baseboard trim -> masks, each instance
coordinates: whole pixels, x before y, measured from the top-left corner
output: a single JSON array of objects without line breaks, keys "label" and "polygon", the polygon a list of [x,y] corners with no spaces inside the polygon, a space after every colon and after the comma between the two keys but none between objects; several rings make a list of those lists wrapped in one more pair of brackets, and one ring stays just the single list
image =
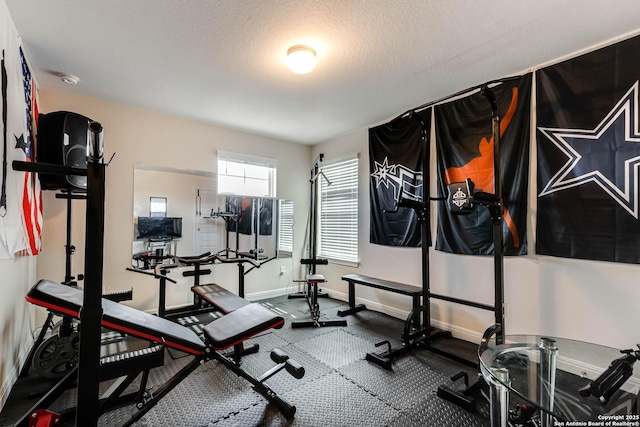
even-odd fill
[{"label": "baseboard trim", "polygon": [[[441,330],[448,331],[456,338],[474,343],[479,343],[482,338],[482,333],[444,322],[435,319],[431,319],[432,326]],[[384,305],[378,302],[356,297],[356,303],[366,305],[369,309],[386,314],[405,321],[410,311]],[[344,301],[348,301],[348,294],[339,291],[329,290],[330,297]]]},{"label": "baseboard trim", "polygon": [[292,293],[291,288],[277,288],[279,289],[268,290],[266,291],[254,292],[246,294],[245,299],[252,301],[257,301],[265,299],[277,297],[285,295]]}]

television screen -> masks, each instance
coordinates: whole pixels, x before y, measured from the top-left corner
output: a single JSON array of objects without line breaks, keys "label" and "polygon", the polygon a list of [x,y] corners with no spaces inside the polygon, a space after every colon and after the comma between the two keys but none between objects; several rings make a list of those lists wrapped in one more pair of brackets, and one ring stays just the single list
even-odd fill
[{"label": "television screen", "polygon": [[138,217],[138,224],[137,239],[167,239],[180,238],[182,234],[182,218],[174,217]]}]

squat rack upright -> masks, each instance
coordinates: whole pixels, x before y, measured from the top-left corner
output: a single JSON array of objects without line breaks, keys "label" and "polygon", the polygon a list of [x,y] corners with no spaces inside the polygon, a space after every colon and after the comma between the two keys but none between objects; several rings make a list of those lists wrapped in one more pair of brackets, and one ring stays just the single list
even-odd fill
[{"label": "squat rack upright", "polygon": [[75,426],[96,426],[99,414],[99,381],[102,305],[104,234],[105,170],[102,125],[94,121],[88,124],[87,139],[88,152],[86,169],[45,163],[15,161],[11,164],[14,170],[61,175],[87,176],[87,195],[85,245],[85,258],[83,304],[80,313],[80,344],[78,370],[76,413]]},{"label": "squat rack upright", "polygon": [[[488,82],[422,105],[397,116],[392,121],[407,117],[418,122],[421,129],[421,142],[424,148],[423,167],[423,201],[401,200],[397,203],[396,208],[409,208],[414,210],[421,228],[422,282],[423,305],[410,311],[406,320],[402,346],[393,350],[387,340],[379,344],[388,344],[388,350],[379,354],[368,353],[367,359],[386,368],[390,367],[391,360],[417,347],[427,349],[472,367],[478,367],[477,353],[465,357],[450,351],[448,345],[437,345],[441,338],[451,338],[451,333],[435,329],[431,326],[430,301],[435,299],[494,312],[494,324],[485,331],[482,339],[487,340],[489,334],[495,334],[497,344],[504,341],[505,322],[504,307],[504,282],[502,220],[503,208],[500,160],[500,119],[496,97],[489,86],[519,79],[521,75]],[[477,90],[486,97],[491,106],[492,137],[494,141],[493,163],[494,169],[494,194],[484,194],[484,198],[475,202],[489,208],[491,213],[494,248],[493,264],[494,270],[494,304],[492,305],[431,292],[430,285],[429,251],[430,237],[430,201],[434,200],[443,201],[445,197],[429,197],[430,181],[429,167],[430,151],[428,140],[428,129],[418,112],[453,98],[468,94]]]}]

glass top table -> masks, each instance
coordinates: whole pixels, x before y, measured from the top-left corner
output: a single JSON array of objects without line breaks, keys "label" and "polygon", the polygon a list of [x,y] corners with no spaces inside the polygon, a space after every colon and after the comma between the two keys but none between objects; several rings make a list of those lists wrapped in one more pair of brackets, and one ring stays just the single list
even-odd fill
[{"label": "glass top table", "polygon": [[637,349],[626,353],[616,349],[595,344],[566,339],[531,335],[506,335],[502,344],[496,344],[494,339],[484,341],[479,349],[480,368],[485,381],[490,385],[491,399],[491,426],[508,426],[510,392],[513,399],[538,411],[541,426],[565,425],[569,421],[599,422],[616,421],[630,422],[634,425],[640,425],[640,419],[635,408],[637,395],[640,390],[640,375],[632,370],[633,364],[640,353]]}]

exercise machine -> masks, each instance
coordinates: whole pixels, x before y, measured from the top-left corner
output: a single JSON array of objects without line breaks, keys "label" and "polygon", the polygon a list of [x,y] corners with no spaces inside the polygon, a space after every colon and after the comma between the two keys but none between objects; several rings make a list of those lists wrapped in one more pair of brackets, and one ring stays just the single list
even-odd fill
[{"label": "exercise machine", "polygon": [[[63,376],[77,364],[77,357],[79,337],[70,317],[64,316],[58,324],[54,324],[55,312],[49,310],[40,331],[29,352],[19,376],[24,378],[28,373],[32,365],[38,374],[46,378],[59,378]],[[80,274],[76,277],[72,275],[72,257],[75,252],[76,248],[72,243],[72,199],[86,200],[86,195],[70,190],[57,194],[55,198],[63,198],[67,200],[66,219],[65,270],[65,278],[62,283],[69,286],[77,286],[79,281],[83,280],[84,276]],[[53,332],[52,336],[45,340],[49,329]]]},{"label": "exercise machine", "polygon": [[[368,354],[366,359],[391,370],[391,360],[415,348],[424,348],[477,369],[477,345],[470,351],[468,343],[453,339],[449,332],[441,331],[431,326],[430,313],[430,300],[435,299],[494,312],[494,324],[488,328],[482,340],[494,335],[497,342],[502,342],[504,335],[504,296],[502,214],[503,209],[500,173],[500,120],[496,99],[488,85],[510,80],[506,79],[485,84],[424,105],[402,115],[418,121],[422,132],[421,140],[424,145],[423,171],[423,196],[421,201],[400,199],[395,207],[396,211],[402,208],[414,210],[421,228],[422,246],[422,283],[423,305],[412,310],[407,317],[400,347],[392,348],[387,340],[379,345],[388,345],[385,352]],[[480,205],[490,209],[492,221],[494,245],[494,304],[490,305],[434,293],[430,291],[429,270],[430,213],[429,204],[432,200],[444,201],[446,198],[434,198],[427,196],[430,187],[429,176],[429,162],[428,129],[416,111],[444,101],[449,98],[459,96],[478,88],[491,105],[492,117],[492,133],[494,140],[494,194],[474,192],[472,183],[468,181],[462,184],[450,185],[449,205],[452,210],[464,213]],[[465,387],[463,391],[454,390],[446,386],[440,386],[436,394],[471,411],[476,407],[472,395],[483,383],[480,378],[469,379],[465,371],[453,376],[451,381],[464,380]],[[467,356],[456,354],[455,350],[457,346],[463,346]]]},{"label": "exercise machine", "polygon": [[[71,318],[62,314],[60,322],[54,323],[54,318],[59,314],[49,310],[47,316],[33,345],[25,361],[19,376],[25,378],[32,366],[39,375],[45,378],[61,378],[78,363],[78,353],[79,333]],[[72,273],[72,257],[75,253],[76,249],[72,242],[72,200],[86,200],[86,194],[74,192],[70,189],[56,194],[56,199],[66,199],[66,233],[65,256],[65,277],[62,284],[74,287],[78,287],[78,282],[84,280],[84,275],[80,273],[76,277]],[[104,296],[109,299],[118,302],[132,300],[132,290],[122,292],[112,293]],[[53,332],[50,337],[46,338],[48,331]]]},{"label": "exercise machine", "polygon": [[[270,357],[277,365],[258,378],[245,371],[232,359],[224,355],[222,351],[269,329],[280,328],[284,325],[284,319],[259,304],[249,303],[207,325],[204,329],[203,339],[190,329],[165,319],[104,299],[100,302],[103,309],[101,326],[149,341],[151,345],[147,350],[119,357],[99,359],[98,383],[108,379],[119,378],[118,382],[110,387],[110,394],[102,400],[96,402],[96,412],[92,415],[95,421],[125,390],[139,375],[143,375],[141,388],[137,395],[134,408],[127,418],[122,421],[121,426],[130,426],[141,418],[175,387],[203,363],[214,360],[249,382],[255,390],[276,407],[288,418],[295,416],[296,408],[270,388],[264,381],[283,369],[297,379],[303,378],[305,369],[280,350],[273,350]],[[31,303],[63,313],[74,318],[82,317],[84,291],[41,279],[27,294],[26,299]],[[151,393],[144,389],[150,368],[157,367],[163,364],[164,347],[177,349],[194,356],[193,360]],[[61,381],[29,411],[25,414],[17,425],[27,425],[28,420],[55,400],[66,387],[73,382],[75,376],[70,374]],[[78,387],[83,382],[78,377]],[[77,413],[81,412],[78,402]]]},{"label": "exercise machine", "polygon": [[[504,282],[503,253],[503,236],[502,232],[503,216],[502,184],[500,162],[500,119],[497,102],[494,94],[488,86],[484,84],[481,88],[481,93],[491,105],[492,117],[492,136],[494,143],[493,163],[494,173],[494,193],[479,192],[475,191],[472,181],[468,179],[463,183],[453,183],[448,186],[449,193],[448,204],[452,214],[466,214],[472,212],[476,205],[482,206],[489,209],[491,215],[494,247],[494,293],[495,303],[493,307],[477,307],[494,310],[495,324],[488,328],[482,339],[481,345],[485,345],[490,336],[495,336],[496,343],[501,344],[504,340],[505,321],[504,316]],[[487,387],[485,381],[478,376],[471,381],[466,373],[462,372],[450,378],[454,381],[464,379],[464,387],[461,391],[444,385],[438,388],[437,395],[458,405],[470,411],[475,411],[474,393],[481,389]]]},{"label": "exercise machine", "polygon": [[[14,161],[12,165],[14,170],[69,176],[87,176],[87,185],[85,243],[84,290],[82,300],[82,310],[78,315],[81,324],[80,331],[77,377],[78,383],[76,425],[95,426],[97,422],[99,387],[99,380],[102,302],[102,286],[104,246],[105,169],[108,164],[104,162],[103,128],[99,122],[89,121],[87,125],[86,158],[87,168],[82,168],[37,162],[26,162]],[[75,288],[63,285],[69,291]]]},{"label": "exercise machine", "polygon": [[307,302],[310,313],[310,318],[306,320],[292,321],[292,328],[338,326],[347,326],[346,320],[342,319],[326,319],[322,318],[319,302],[317,298],[328,297],[328,294],[320,292],[319,286],[326,281],[323,275],[317,273],[317,265],[328,265],[328,259],[317,258],[317,201],[318,197],[317,180],[322,177],[330,185],[331,183],[321,170],[321,164],[325,156],[321,152],[314,162],[311,170],[310,187],[309,232],[309,258],[301,260],[301,264],[306,265],[307,275],[304,281],[305,289],[301,292],[289,295],[288,298],[304,298]]}]

